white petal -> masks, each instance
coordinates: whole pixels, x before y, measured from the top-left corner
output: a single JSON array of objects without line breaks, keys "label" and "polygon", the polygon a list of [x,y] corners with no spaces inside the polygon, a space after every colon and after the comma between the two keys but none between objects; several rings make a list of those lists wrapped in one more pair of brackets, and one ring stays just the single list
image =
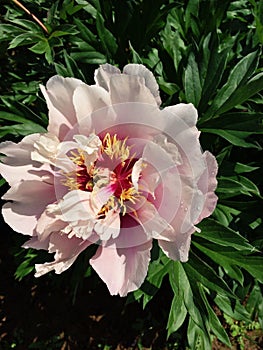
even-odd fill
[{"label": "white petal", "polygon": [[97,220],[97,221],[94,227],[95,232],[97,233],[101,240],[106,241],[110,239],[111,238],[115,238],[119,235],[120,231],[120,216],[119,211],[115,210],[112,209],[107,213],[105,218]]},{"label": "white petal", "polygon": [[55,260],[52,262],[41,264],[36,264],[35,266],[36,270],[35,277],[39,277],[55,269],[55,274],[60,274],[69,268],[74,262],[77,259],[78,255],[90,245],[92,244],[92,242],[74,237],[70,239],[64,234],[52,234],[50,240],[49,249],[50,254],[55,252]]},{"label": "white petal", "polygon": [[136,76],[128,75],[120,74],[122,75],[113,75],[110,80],[110,90],[111,100],[113,104],[128,102],[147,103],[147,104],[156,105],[156,101],[149,89],[145,86],[144,82],[144,78]]},{"label": "white petal", "polygon": [[61,215],[63,221],[68,222],[72,222],[80,220],[90,220],[95,219],[95,214],[92,210],[90,204],[90,192],[87,192],[79,190],[74,190],[69,192],[62,198],[58,204],[49,205],[47,209],[49,213],[56,215]]},{"label": "white petal", "polygon": [[144,65],[140,64],[129,64],[124,67],[123,72],[125,74],[143,77],[145,80],[145,84],[146,86],[151,92],[155,98],[158,105],[160,105],[161,101],[159,93],[159,87],[154,76],[152,72],[145,67]]},{"label": "white petal", "polygon": [[139,288],[143,282],[146,276],[150,258],[151,241],[145,242],[145,244],[131,248],[123,249],[125,248],[119,249],[114,245],[105,247],[100,246],[95,255],[90,261],[91,265],[98,274],[102,280],[106,283],[111,295],[119,294],[121,296],[125,296],[130,292]]},{"label": "white petal", "polygon": [[85,123],[90,123],[90,114],[95,111],[110,105],[111,104],[110,99],[109,93],[103,88],[99,86],[80,85],[74,92],[73,99],[74,106],[76,111],[77,120],[80,121],[85,118]]},{"label": "white petal", "polygon": [[191,240],[191,235],[195,230],[194,228],[189,231],[189,232],[182,234],[178,234],[175,241],[170,242],[162,240],[158,240],[159,245],[163,251],[170,259],[174,260],[178,260],[184,262],[188,261],[189,252],[190,248]]},{"label": "white petal", "polygon": [[121,71],[116,67],[109,64],[103,64],[96,70],[95,71],[95,80],[96,84],[102,87],[106,90],[109,91],[109,82],[112,75],[121,74]]},{"label": "white petal", "polygon": [[149,239],[153,238],[158,239],[171,240],[173,237],[174,231],[172,227],[164,218],[160,216],[154,205],[146,201],[136,212],[134,215],[132,212],[129,215],[131,216],[141,225]]},{"label": "white petal", "polygon": [[144,167],[143,159],[141,157],[139,160],[135,162],[134,167],[133,165],[132,173],[131,177],[132,183],[135,189],[138,191],[138,183],[141,172]]}]

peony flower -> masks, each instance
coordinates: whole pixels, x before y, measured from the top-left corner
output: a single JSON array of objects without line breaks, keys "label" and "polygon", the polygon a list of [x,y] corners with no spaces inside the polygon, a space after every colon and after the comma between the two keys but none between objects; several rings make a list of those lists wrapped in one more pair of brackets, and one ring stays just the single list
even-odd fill
[{"label": "peony flower", "polygon": [[24,244],[24,248],[44,249],[54,254],[54,261],[36,265],[36,277],[53,270],[59,275],[72,265],[80,253],[93,244],[98,244],[96,254],[90,259],[90,264],[106,284],[111,294],[124,296],[140,287],[146,277],[153,239],[157,240],[160,247],[169,258],[184,262],[188,260],[191,236],[197,230],[196,225],[204,218],[212,214],[218,200],[215,194],[217,165],[214,155],[200,150],[199,133],[196,127],[197,112],[192,104],[180,104],[160,109],[161,102],[156,81],[152,73],[143,65],[127,64],[122,72],[117,68],[105,63],[95,71],[95,85],[89,86],[74,78],[52,77],[41,90],[46,100],[49,111],[48,133],[28,135],[19,143],[5,142],[0,145],[0,153],[4,154],[0,168],[1,173],[11,187],[2,198],[7,201],[2,210],[4,220],[16,231],[32,237]]}]

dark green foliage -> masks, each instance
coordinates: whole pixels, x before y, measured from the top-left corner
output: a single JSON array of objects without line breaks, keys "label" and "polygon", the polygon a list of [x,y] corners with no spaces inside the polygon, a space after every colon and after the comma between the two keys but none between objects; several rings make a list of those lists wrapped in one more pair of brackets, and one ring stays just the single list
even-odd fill
[{"label": "dark green foliage", "polygon": [[[198,127],[202,131],[201,140],[202,147],[213,152],[217,157],[219,168],[217,193],[220,200],[212,218],[203,221],[199,226],[202,232],[193,234],[190,258],[187,263],[172,262],[155,247],[147,278],[141,289],[128,298],[129,302],[141,301],[143,307],[150,308],[152,300],[158,302],[158,291],[163,288],[163,280],[168,279],[173,296],[170,309],[165,312],[168,337],[185,332],[180,341],[182,349],[210,349],[213,335],[226,345],[231,346],[228,336],[216,312],[216,308],[233,319],[247,323],[258,320],[263,328],[263,300],[262,295],[263,273],[263,233],[262,196],[263,182],[262,159],[263,112],[263,75],[261,46],[263,42],[263,0],[219,1],[191,0],[187,1],[149,0],[103,0],[23,1],[24,5],[41,20],[47,32],[11,1],[4,0],[1,5],[0,42],[0,138],[18,140],[25,135],[37,132],[44,132],[47,124],[47,109],[38,87],[54,74],[79,78],[88,83],[93,83],[93,72],[98,65],[107,62],[121,67],[129,62],[144,63],[154,74],[160,87],[163,106],[179,103],[193,103],[199,112]],[[36,253],[28,252],[17,269],[16,277],[21,279],[32,271]],[[81,268],[76,270],[74,283],[77,287],[84,274]]]}]

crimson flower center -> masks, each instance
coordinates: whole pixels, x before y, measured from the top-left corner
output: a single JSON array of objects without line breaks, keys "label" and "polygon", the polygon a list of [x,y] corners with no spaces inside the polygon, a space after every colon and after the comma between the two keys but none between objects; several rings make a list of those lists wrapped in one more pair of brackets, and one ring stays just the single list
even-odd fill
[{"label": "crimson flower center", "polygon": [[106,187],[109,186],[112,194],[109,200],[111,207],[116,204],[126,212],[126,203],[130,200],[133,204],[139,196],[139,192],[134,187],[132,180],[132,171],[135,164],[138,159],[135,154],[131,155],[130,150],[131,146],[127,146],[127,139],[121,140],[115,135],[111,136],[108,132],[103,139],[100,151],[97,160],[88,167],[85,163],[85,153],[82,149],[78,150],[78,154],[72,152],[71,160],[77,165],[76,170],[74,174],[70,173],[65,174],[66,178],[64,184],[72,190],[75,189],[92,192],[96,186],[96,188]]}]

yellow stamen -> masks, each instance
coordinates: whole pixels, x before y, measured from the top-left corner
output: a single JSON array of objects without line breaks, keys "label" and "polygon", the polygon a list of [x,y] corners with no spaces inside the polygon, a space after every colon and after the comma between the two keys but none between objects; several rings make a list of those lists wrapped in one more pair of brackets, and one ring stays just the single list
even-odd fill
[{"label": "yellow stamen", "polygon": [[127,137],[123,140],[121,140],[117,139],[117,135],[112,136],[108,133],[104,136],[103,142],[102,151],[110,157],[110,159],[119,159],[123,162],[129,158],[130,153],[129,146],[126,145]]},{"label": "yellow stamen", "polygon": [[63,174],[66,178],[67,179],[63,179],[61,182],[63,185],[69,188],[69,190],[75,190],[79,189],[80,185],[77,182],[76,177],[76,173],[74,172],[70,172],[68,173],[63,173]]}]

